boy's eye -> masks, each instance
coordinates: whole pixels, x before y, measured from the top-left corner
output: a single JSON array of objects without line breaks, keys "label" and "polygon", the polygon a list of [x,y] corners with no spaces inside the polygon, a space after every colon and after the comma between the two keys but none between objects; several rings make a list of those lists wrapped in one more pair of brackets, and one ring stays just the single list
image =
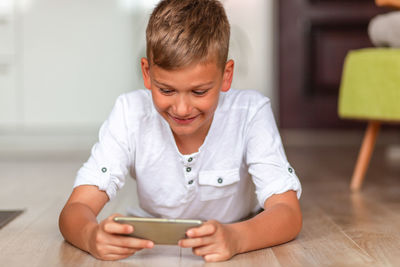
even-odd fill
[{"label": "boy's eye", "polygon": [[160,92],[164,94],[169,94],[173,93],[173,90],[166,89],[162,88],[159,88]]},{"label": "boy's eye", "polygon": [[194,94],[200,96],[205,94],[208,90],[196,90],[192,91]]}]

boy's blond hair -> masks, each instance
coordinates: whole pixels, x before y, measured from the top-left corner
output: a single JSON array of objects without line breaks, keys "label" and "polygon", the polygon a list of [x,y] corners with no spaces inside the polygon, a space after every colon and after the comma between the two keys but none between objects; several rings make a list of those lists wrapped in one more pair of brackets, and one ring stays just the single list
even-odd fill
[{"label": "boy's blond hair", "polygon": [[150,63],[168,70],[184,67],[197,62],[205,63],[214,61],[220,67],[224,69],[228,54],[230,33],[230,26],[224,9],[221,3],[216,0],[161,0],[152,13],[146,31],[147,53],[147,57]]}]

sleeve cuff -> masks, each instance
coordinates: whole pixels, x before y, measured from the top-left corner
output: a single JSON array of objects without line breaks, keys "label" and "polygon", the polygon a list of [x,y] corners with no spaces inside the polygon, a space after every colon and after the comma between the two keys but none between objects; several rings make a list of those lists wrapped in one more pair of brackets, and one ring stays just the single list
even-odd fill
[{"label": "sleeve cuff", "polygon": [[257,192],[257,198],[259,203],[261,207],[264,207],[264,204],[266,200],[270,197],[275,194],[281,194],[283,193],[291,190],[296,191],[297,197],[299,200],[301,195],[302,191],[301,185],[297,177],[288,177],[288,178],[282,181],[283,180],[278,180],[270,184],[269,185],[268,187],[261,191]]}]

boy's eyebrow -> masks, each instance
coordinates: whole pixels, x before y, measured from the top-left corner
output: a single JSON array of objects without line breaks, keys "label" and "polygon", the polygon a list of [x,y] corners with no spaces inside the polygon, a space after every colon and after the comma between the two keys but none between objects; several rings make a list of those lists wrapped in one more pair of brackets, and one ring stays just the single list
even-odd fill
[{"label": "boy's eyebrow", "polygon": [[[203,83],[196,85],[192,86],[192,88],[196,88],[209,86],[213,85],[214,82],[212,81],[204,83]],[[154,79],[155,82],[160,85],[166,87],[170,88],[174,88],[173,86],[160,82]]]}]

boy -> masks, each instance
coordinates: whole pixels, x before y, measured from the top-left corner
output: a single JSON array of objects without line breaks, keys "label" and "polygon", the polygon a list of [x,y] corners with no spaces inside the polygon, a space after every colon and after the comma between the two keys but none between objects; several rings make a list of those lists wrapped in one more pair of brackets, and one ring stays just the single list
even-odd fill
[{"label": "boy", "polygon": [[[159,3],[152,13],[146,32],[147,48],[147,57],[141,60],[142,73],[146,90],[137,90],[119,97],[108,119],[100,129],[99,142],[93,146],[91,157],[78,172],[73,192],[60,215],[59,223],[61,232],[67,241],[102,260],[113,260],[125,258],[144,248],[153,248],[152,241],[123,236],[134,231],[133,227],[112,222],[115,214],[97,224],[96,217],[108,200],[115,196],[117,190],[123,186],[125,178],[129,172],[136,179],[141,210],[135,214],[157,217],[180,218],[193,218],[207,220],[201,227],[190,229],[187,233],[188,238],[179,242],[180,247],[191,247],[194,254],[201,256],[207,261],[224,261],[237,254],[286,242],[296,237],[301,228],[301,214],[298,199],[302,190],[299,181],[286,159],[271,110],[269,99],[254,91],[242,91],[230,90],[233,74],[234,64],[232,60],[227,61],[230,28],[223,6],[216,0],[164,0]],[[265,209],[253,218],[239,222],[260,206]]]}]

